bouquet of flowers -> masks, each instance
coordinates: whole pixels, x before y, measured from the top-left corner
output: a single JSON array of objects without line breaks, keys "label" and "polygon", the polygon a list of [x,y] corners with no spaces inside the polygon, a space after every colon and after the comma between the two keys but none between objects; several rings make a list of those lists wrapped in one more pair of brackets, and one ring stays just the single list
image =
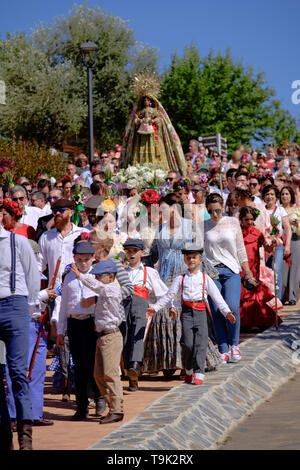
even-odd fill
[{"label": "bouquet of flowers", "polygon": [[295,210],[291,212],[288,213],[288,214],[290,221],[292,232],[296,234],[296,235],[300,235],[300,213],[299,208],[295,208]]},{"label": "bouquet of flowers", "polygon": [[152,164],[148,163],[143,165],[129,166],[125,169],[121,169],[116,175],[111,178],[114,183],[126,183],[129,189],[136,188],[141,190],[150,188],[154,189],[159,187],[160,185],[164,183],[167,172],[166,170],[156,167]]}]

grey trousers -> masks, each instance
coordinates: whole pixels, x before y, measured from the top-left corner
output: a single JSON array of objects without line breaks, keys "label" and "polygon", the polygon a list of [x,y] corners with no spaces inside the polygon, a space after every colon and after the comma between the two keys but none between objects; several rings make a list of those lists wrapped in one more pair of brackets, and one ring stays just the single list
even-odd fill
[{"label": "grey trousers", "polygon": [[124,341],[123,356],[125,369],[128,369],[131,362],[143,362],[144,354],[144,342],[143,342],[147,320],[145,315],[148,307],[148,301],[140,296],[133,295],[130,303],[125,307],[126,319],[126,330],[124,334]]},{"label": "grey trousers", "polygon": [[183,305],[181,317],[182,327],[182,334],[180,342],[182,347],[184,368],[187,370],[192,370],[195,372],[205,374],[205,365],[208,343],[208,335],[207,316],[206,311],[199,311],[185,305]]}]

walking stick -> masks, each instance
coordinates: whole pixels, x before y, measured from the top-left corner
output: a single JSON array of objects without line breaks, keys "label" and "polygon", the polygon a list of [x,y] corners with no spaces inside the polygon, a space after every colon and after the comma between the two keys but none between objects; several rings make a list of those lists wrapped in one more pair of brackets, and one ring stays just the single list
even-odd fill
[{"label": "walking stick", "polygon": [[273,264],[274,284],[275,298],[275,322],[276,330],[278,330],[278,314],[277,297],[277,283],[276,268],[275,253],[275,249],[274,247]]},{"label": "walking stick", "polygon": [[[45,326],[48,316],[48,306],[46,306],[44,313],[42,317],[39,332],[33,352],[32,357],[30,363],[28,375],[28,381],[30,381],[33,368],[39,344],[42,335],[44,324]],[[55,272],[52,281],[51,285],[51,289],[54,289],[55,284],[59,269],[61,262],[61,257],[59,257],[57,261]]]}]

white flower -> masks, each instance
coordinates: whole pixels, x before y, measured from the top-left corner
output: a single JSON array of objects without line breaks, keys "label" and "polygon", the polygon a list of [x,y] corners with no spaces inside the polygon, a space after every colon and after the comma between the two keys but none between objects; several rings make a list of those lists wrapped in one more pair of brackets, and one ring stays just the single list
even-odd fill
[{"label": "white flower", "polygon": [[138,188],[139,186],[138,182],[134,179],[129,179],[128,178],[127,183],[129,189]]}]

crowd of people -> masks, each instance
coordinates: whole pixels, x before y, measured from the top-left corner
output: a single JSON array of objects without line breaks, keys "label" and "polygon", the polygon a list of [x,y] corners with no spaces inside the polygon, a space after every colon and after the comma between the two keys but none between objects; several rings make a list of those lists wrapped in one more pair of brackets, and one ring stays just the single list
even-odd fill
[{"label": "crowd of people", "polygon": [[[17,430],[21,449],[32,449],[32,427],[54,424],[43,417],[43,399],[47,352],[50,348],[57,353],[51,369],[59,372],[63,401],[70,401],[73,376],[77,410],[71,420],[86,420],[92,401],[101,425],[123,420],[123,382],[128,380],[128,390],[139,393],[139,376],[162,371],[166,379],[178,371],[186,384],[202,385],[206,373],[222,364],[242,359],[239,347],[240,331],[260,331],[280,324],[280,309],[285,305],[295,305],[299,297],[300,269],[300,147],[267,147],[266,153],[238,148],[229,159],[214,148],[207,148],[196,140],[191,140],[185,157],[186,172],[166,170],[165,182],[154,188],[113,183],[113,176],[119,172],[122,147],[95,153],[92,163],[83,153],[69,160],[64,177],[58,181],[50,175],[40,175],[36,182],[21,176],[11,187],[0,186],[0,298],[1,308],[0,339],[4,341],[6,352],[1,361],[0,400],[0,448],[12,448],[12,430]],[[78,186],[82,197],[78,201]]]}]

